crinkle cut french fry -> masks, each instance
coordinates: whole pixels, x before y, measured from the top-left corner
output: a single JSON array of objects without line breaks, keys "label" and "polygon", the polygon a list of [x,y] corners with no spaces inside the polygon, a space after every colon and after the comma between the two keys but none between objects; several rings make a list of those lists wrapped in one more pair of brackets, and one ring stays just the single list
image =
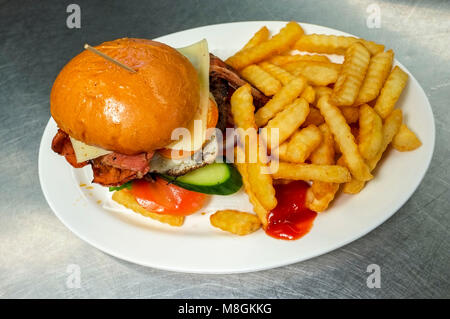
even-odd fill
[{"label": "crinkle cut french fry", "polygon": [[265,26],[264,26],[258,30],[254,35],[246,44],[243,48],[242,50],[248,49],[256,46],[263,42],[268,40],[269,38],[270,33],[267,27]]},{"label": "crinkle cut french fry", "polygon": [[341,66],[337,64],[311,61],[300,61],[286,64],[281,67],[296,76],[303,76],[307,79],[309,83],[315,86],[326,86],[330,84],[335,83],[338,77],[339,71]]},{"label": "crinkle cut french fry", "polygon": [[306,79],[302,77],[298,77],[293,80],[289,83],[281,88],[273,97],[273,98],[262,107],[256,112],[255,117],[256,125],[259,127],[263,126],[287,105],[291,103],[296,98],[300,95],[306,86]]},{"label": "crinkle cut french fry", "polygon": [[334,136],[336,141],[339,145],[340,150],[344,154],[350,170],[353,176],[358,180],[365,181],[372,179],[373,177],[359,152],[358,148],[353,135],[352,135],[351,130],[344,117],[338,107],[334,105],[330,102],[330,96],[326,95],[321,98],[318,103],[318,107],[325,120]]},{"label": "crinkle cut french fry", "polygon": [[357,42],[350,46],[345,55],[345,59],[340,73],[334,87],[331,97],[331,101],[338,106],[348,106],[353,105],[358,95],[361,86],[364,80],[370,61],[370,53],[362,44]]},{"label": "crinkle cut french fry", "polygon": [[342,183],[347,182],[351,180],[351,175],[347,168],[337,165],[323,165],[299,163],[292,163],[280,162],[278,166],[278,170],[273,173],[273,178],[278,179],[298,180],[311,181],[319,181],[335,183]]},{"label": "crinkle cut french fry", "polygon": [[259,64],[263,69],[277,79],[284,85],[286,85],[290,82],[296,77],[290,73],[289,72],[274,64],[267,62],[263,62]]},{"label": "crinkle cut french fry", "polygon": [[394,54],[392,50],[390,50],[385,52],[381,52],[372,57],[370,61],[369,65],[363,84],[362,84],[357,98],[354,104],[359,105],[369,102],[375,99],[378,95],[391,70]]},{"label": "crinkle cut french fry", "polygon": [[[262,174],[263,167],[267,168],[266,159],[261,159],[262,153],[260,152],[260,148],[257,144],[257,158],[256,162],[246,164],[250,188],[257,199],[266,210],[271,210],[276,206],[277,202],[275,196],[275,190],[272,183],[272,177],[268,174]],[[234,121],[238,128],[246,130],[250,128],[256,128],[254,113],[253,99],[251,93],[251,88],[248,84],[241,87],[234,92],[231,98],[231,109]],[[251,143],[259,143],[256,139],[250,137],[249,141],[241,140],[245,148],[245,155],[247,156]]]},{"label": "crinkle cut french fry", "polygon": [[[259,218],[264,228],[267,226],[267,216],[268,212],[262,205],[256,197],[251,188],[249,180],[247,166],[248,164],[244,162],[235,161],[235,165],[241,175],[245,191],[247,194],[255,212]],[[236,155],[239,152],[243,152],[243,150],[239,150],[237,147]]]},{"label": "crinkle cut french fry", "polygon": [[247,235],[256,231],[261,227],[261,222],[257,216],[253,214],[238,211],[234,210],[221,210],[216,212],[210,216],[210,222],[212,226],[216,227],[228,232],[242,236]]},{"label": "crinkle cut french fry", "polygon": [[[370,172],[374,170],[381,157],[400,129],[402,122],[402,113],[400,109],[396,109],[388,116],[384,122],[383,127],[383,140],[382,145],[376,156],[369,160],[367,162]],[[344,185],[343,190],[346,193],[355,194],[359,192],[364,188],[365,182],[357,180],[353,177],[352,180]],[[345,159],[345,162],[348,166],[346,158]]]},{"label": "crinkle cut french fry", "polygon": [[315,98],[315,91],[312,86],[308,85],[302,93],[301,96],[303,98],[310,104],[314,102]]},{"label": "crinkle cut french fry", "polygon": [[303,163],[309,156],[320,144],[322,140],[322,135],[320,130],[314,125],[307,126],[309,127],[301,129],[294,134],[290,139],[288,144],[287,153],[287,157],[289,162],[298,163]]},{"label": "crinkle cut french fry", "polygon": [[[309,105],[306,100],[302,98],[297,98],[294,102],[287,106],[284,110],[280,112],[271,120],[268,123],[264,128],[261,133],[263,139],[266,143],[268,149],[276,148],[290,137],[300,126],[304,122],[306,118],[309,113]],[[271,132],[272,129],[278,129],[278,141],[272,141],[271,138],[272,135]]]},{"label": "crinkle cut french fry", "polygon": [[242,77],[253,85],[267,96],[271,96],[275,94],[280,90],[282,86],[281,82],[274,77],[259,66],[257,65],[250,65],[246,67],[241,71]]},{"label": "crinkle cut french fry", "polygon": [[268,40],[261,43],[255,46],[238,52],[234,55],[226,60],[225,62],[236,69],[241,69],[251,64],[260,62],[270,57],[281,53],[290,49],[295,42],[304,34],[303,30],[297,22],[289,22],[285,27],[280,30],[280,32]]},{"label": "crinkle cut french fry", "polygon": [[408,79],[408,75],[402,70],[397,66],[395,66],[385,83],[376,101],[374,108],[377,113],[384,119],[391,113],[402,92],[406,85]]},{"label": "crinkle cut french fry", "polygon": [[402,124],[399,130],[399,131],[395,136],[392,142],[394,148],[397,150],[402,152],[407,151],[411,151],[416,149],[422,145],[421,141],[419,139],[414,132],[411,131],[406,125],[407,124]]},{"label": "crinkle cut french fry", "polygon": [[[339,188],[339,184],[317,181],[313,181],[307,195],[306,203],[309,208],[315,211],[323,211],[328,208],[329,203],[333,200],[335,195]],[[311,154],[310,159],[312,164],[329,165],[334,164],[335,153],[334,150],[334,139],[330,130],[327,124],[323,124],[318,128],[321,130],[323,138],[322,142],[316,150]]]},{"label": "crinkle cut french fry", "polygon": [[304,51],[317,53],[334,54],[344,55],[347,49],[353,44],[357,42],[363,43],[365,47],[369,50],[372,55],[374,55],[380,52],[384,51],[384,45],[381,45],[374,42],[347,36],[326,35],[322,34],[310,34],[308,35],[304,35],[295,43],[294,48],[300,51]]},{"label": "crinkle cut french fry", "polygon": [[376,156],[382,145],[383,139],[383,127],[382,121],[378,114],[368,105],[364,103],[359,109],[360,114],[359,121],[358,147],[361,154],[366,160],[370,160],[372,158]]},{"label": "crinkle cut french fry", "polygon": [[342,106],[338,108],[341,110],[342,114],[346,120],[347,123],[350,124],[358,122],[359,116],[359,109],[358,107],[350,106]]},{"label": "crinkle cut french fry", "polygon": [[160,214],[149,211],[143,207],[138,203],[133,195],[126,189],[122,189],[122,190],[114,192],[112,196],[113,200],[129,209],[130,209],[137,213],[147,217],[151,218],[160,222],[168,224],[172,226],[181,226],[184,222],[184,216],[171,215],[165,214]]}]

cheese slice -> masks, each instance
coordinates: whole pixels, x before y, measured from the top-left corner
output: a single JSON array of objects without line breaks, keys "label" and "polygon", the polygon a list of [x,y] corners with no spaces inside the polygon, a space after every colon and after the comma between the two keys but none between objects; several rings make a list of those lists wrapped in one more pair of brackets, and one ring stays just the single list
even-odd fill
[{"label": "cheese slice", "polygon": [[82,162],[99,157],[108,154],[113,152],[97,147],[88,145],[71,137],[70,138],[73,147],[77,162],[79,163]]},{"label": "cheese slice", "polygon": [[176,49],[181,53],[188,58],[197,71],[200,84],[200,104],[195,115],[190,123],[186,128],[190,134],[182,137],[181,139],[173,142],[165,147],[171,149],[189,151],[195,151],[200,149],[206,140],[207,120],[209,104],[209,72],[210,60],[207,40],[204,39],[187,47]]}]

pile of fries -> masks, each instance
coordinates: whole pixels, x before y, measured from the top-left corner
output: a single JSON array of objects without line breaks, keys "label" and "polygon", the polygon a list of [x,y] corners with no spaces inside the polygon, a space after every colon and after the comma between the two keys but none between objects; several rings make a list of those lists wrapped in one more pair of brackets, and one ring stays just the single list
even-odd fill
[{"label": "pile of fries", "polygon": [[[261,27],[242,49],[226,60],[229,65],[238,70],[243,78],[271,98],[268,103],[256,111],[252,103],[251,87],[246,84],[235,91],[231,99],[232,112],[236,127],[246,130],[252,128],[259,129],[265,145],[260,145],[261,138],[255,139],[241,134],[242,147],[238,147],[237,154],[247,159],[249,155],[249,143],[258,143],[258,150],[264,146],[269,150],[272,161],[275,156],[279,161],[278,169],[270,174],[261,173],[263,168],[268,168],[270,164],[263,152],[259,152],[255,162],[237,162],[236,165],[242,176],[246,192],[263,227],[267,226],[267,215],[277,204],[273,183],[294,180],[303,180],[312,183],[307,192],[306,207],[318,212],[326,210],[340,188],[344,193],[353,194],[359,193],[368,181],[374,178],[373,172],[390,143],[398,151],[410,151],[420,147],[421,142],[403,121],[402,111],[394,107],[407,83],[408,75],[396,65],[393,69],[394,54],[392,50],[385,51],[384,45],[353,37],[318,34],[306,34],[298,23],[290,22],[271,38],[267,27]],[[255,227],[239,223],[240,227],[236,227],[237,216],[229,211],[225,215],[221,213],[220,228],[242,235],[254,231]],[[334,63],[325,54],[344,55],[344,64]],[[268,132],[277,127],[279,132],[279,143],[270,139]]]}]

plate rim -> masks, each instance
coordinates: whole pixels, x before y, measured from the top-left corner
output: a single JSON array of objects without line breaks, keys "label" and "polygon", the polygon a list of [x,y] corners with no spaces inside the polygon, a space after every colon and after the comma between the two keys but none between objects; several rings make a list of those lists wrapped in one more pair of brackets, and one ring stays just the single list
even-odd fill
[{"label": "plate rim", "polygon": [[[404,67],[402,63],[395,59],[394,63],[402,67],[417,84],[427,103],[425,106],[430,113],[431,117],[430,126],[433,130],[430,133],[432,143],[430,151],[427,155],[427,162],[421,175],[414,186],[408,194],[392,208],[392,213],[388,214],[378,222],[371,225],[356,235],[342,242],[332,245],[327,249],[309,254],[296,258],[286,258],[282,261],[278,262],[274,262],[258,267],[242,267],[238,269],[227,269],[213,270],[206,268],[187,269],[182,267],[161,265],[150,262],[144,262],[125,256],[110,249],[97,242],[87,238],[80,232],[70,225],[56,209],[43,179],[43,161],[41,158],[46,151],[49,151],[44,139],[46,133],[53,120],[52,116],[47,123],[43,132],[39,146],[38,163],[38,172],[41,189],[48,204],[52,211],[62,223],[66,227],[78,237],[88,244],[105,253],[119,259],[142,266],[169,271],[198,274],[229,274],[253,272],[276,268],[308,260],[328,253],[345,246],[362,238],[384,223],[396,213],[413,195],[422,182],[431,164],[434,153],[436,141],[436,137],[435,118],[431,104],[421,84],[408,69]],[[269,24],[272,23],[286,23],[289,21],[269,20],[257,20],[253,21],[241,21],[200,26],[175,32],[157,37],[154,41],[164,37],[174,36],[187,31],[198,31],[199,29],[213,27],[224,27],[229,25],[253,23]],[[322,28],[330,29],[338,33],[349,36],[358,36],[332,28],[324,26],[307,23],[297,22],[302,26]]]}]

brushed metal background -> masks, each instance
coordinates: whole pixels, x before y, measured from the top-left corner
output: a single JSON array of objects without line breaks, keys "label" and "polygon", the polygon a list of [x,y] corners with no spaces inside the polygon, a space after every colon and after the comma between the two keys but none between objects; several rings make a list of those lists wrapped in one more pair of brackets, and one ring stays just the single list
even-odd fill
[{"label": "brushed metal background", "polygon": [[[319,298],[361,298],[450,297],[449,259],[450,184],[450,1],[323,1],[265,0],[261,1],[239,0],[215,1],[187,0],[171,1],[10,1],[0,0],[0,279],[0,298],[211,298]],[[49,117],[49,95],[52,83],[60,68],[87,43],[94,44],[123,36],[153,38],[177,31],[204,25],[247,20],[294,20],[331,27],[379,42],[395,50],[396,56],[415,76],[424,88],[431,103],[436,120],[437,136],[435,154],[429,171],[417,191],[395,216],[366,236],[334,252],[291,266],[248,274],[228,275],[195,275],[167,272],[134,265],[111,257],[82,242],[59,222],[46,203],[39,186],[37,164],[39,141]],[[66,6],[74,2],[81,6],[81,29],[67,29],[65,22],[67,17]],[[369,289],[366,285],[366,267],[373,262],[381,267],[381,289]],[[80,265],[82,287],[69,289],[66,285],[67,267],[72,264]],[[381,28],[369,29],[366,24],[369,4],[377,4],[381,10]]]}]

